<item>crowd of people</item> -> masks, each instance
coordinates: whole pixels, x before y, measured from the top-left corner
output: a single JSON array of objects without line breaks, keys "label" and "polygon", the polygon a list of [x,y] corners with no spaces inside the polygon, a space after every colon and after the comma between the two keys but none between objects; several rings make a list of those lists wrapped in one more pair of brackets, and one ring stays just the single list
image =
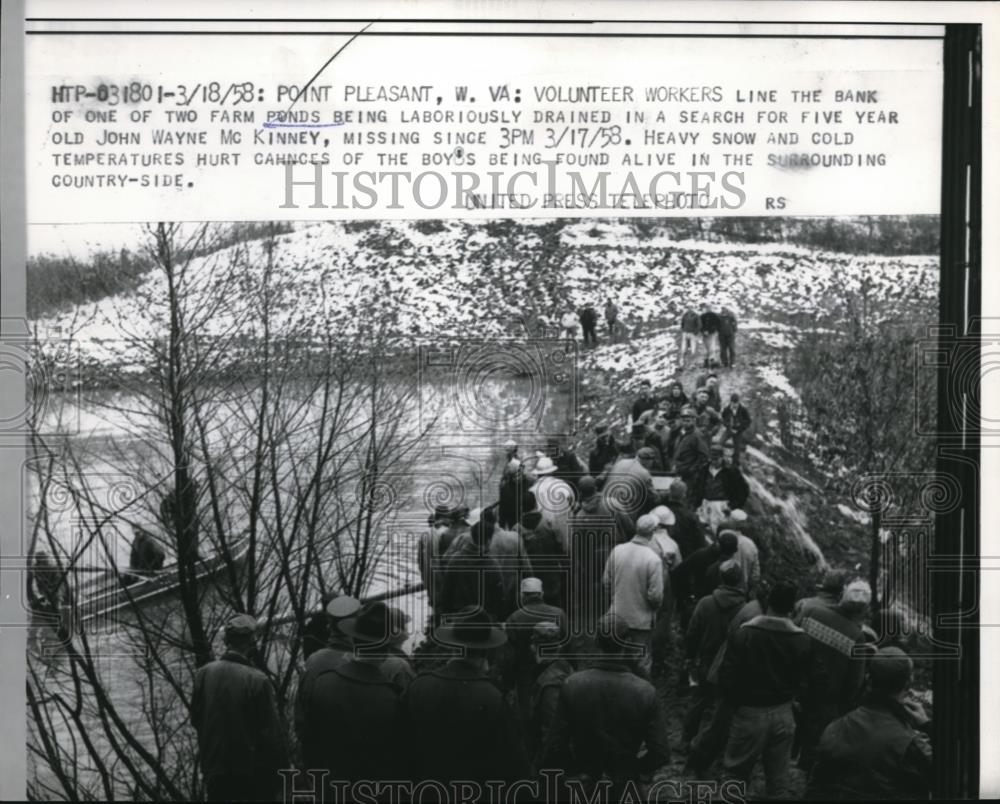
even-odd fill
[{"label": "crowd of people", "polygon": [[[404,651],[410,625],[403,611],[384,602],[367,603],[332,595],[302,633],[305,662],[295,700],[296,766],[351,785],[376,779],[478,785],[484,800],[535,800],[529,781],[559,771],[559,785],[575,785],[588,800],[627,801],[633,790],[656,801],[657,771],[684,757],[683,780],[751,782],[760,766],[767,798],[789,797],[804,773],[808,797],[866,799],[927,797],[930,768],[927,713],[909,692],[914,664],[902,650],[881,638],[868,623],[871,588],[851,571],[829,568],[815,593],[803,596],[794,579],[768,573],[769,546],[758,537],[761,513],[754,509],[742,459],[752,416],[735,393],[723,404],[717,376],[708,373],[690,398],[679,381],[658,395],[644,382],[631,406],[628,440],[599,424],[586,462],[557,439],[530,457],[509,441],[496,503],[479,511],[442,506],[432,511],[417,553],[431,612],[426,639],[415,657]],[[252,660],[255,620],[240,614],[226,626],[227,653],[197,672],[193,709],[209,797],[216,801],[278,794],[278,769],[291,766],[272,689]]]}]

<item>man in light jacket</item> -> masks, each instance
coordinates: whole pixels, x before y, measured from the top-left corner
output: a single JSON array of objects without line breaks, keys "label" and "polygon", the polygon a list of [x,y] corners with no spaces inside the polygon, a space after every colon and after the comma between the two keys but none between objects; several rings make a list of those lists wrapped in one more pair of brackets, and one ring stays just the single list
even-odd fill
[{"label": "man in light jacket", "polygon": [[662,562],[651,546],[651,538],[658,525],[658,519],[649,513],[640,517],[636,525],[636,534],[629,542],[616,546],[609,557],[604,574],[604,583],[611,597],[610,613],[622,619],[630,628],[630,642],[642,649],[638,658],[638,668],[647,675],[651,668],[651,638],[658,611],[663,600],[664,591]]}]

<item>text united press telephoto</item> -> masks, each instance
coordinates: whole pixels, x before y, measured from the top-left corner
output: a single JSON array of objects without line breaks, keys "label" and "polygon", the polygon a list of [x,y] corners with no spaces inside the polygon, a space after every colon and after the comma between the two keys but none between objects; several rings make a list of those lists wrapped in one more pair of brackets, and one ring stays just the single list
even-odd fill
[{"label": "text united press telephoto", "polygon": [[976,549],[978,438],[966,437],[979,366],[979,52],[976,26],[795,22],[796,3],[772,23],[684,22],[614,11],[592,19],[505,10],[477,19],[464,7],[418,19],[346,6],[222,6],[216,14],[73,7],[41,2],[25,24],[28,227],[26,318],[13,360],[27,366],[29,394],[22,421],[27,666],[28,792],[30,799],[372,802],[656,802],[919,799],[975,795],[979,776],[975,584],[962,567]]}]

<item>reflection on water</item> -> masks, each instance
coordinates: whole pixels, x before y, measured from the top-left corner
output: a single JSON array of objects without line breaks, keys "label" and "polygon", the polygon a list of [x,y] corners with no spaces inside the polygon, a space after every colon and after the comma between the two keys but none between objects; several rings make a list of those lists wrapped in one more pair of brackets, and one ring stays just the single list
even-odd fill
[{"label": "reflection on water", "polygon": [[[566,392],[549,393],[539,405],[539,384],[528,379],[494,374],[479,378],[475,394],[457,393],[437,385],[424,392],[420,411],[404,413],[402,419],[416,433],[431,411],[436,418],[432,431],[420,444],[411,468],[401,477],[390,477],[385,490],[398,504],[398,512],[386,526],[389,546],[372,571],[368,595],[395,589],[420,580],[415,561],[417,538],[426,529],[428,513],[438,504],[464,504],[474,509],[494,502],[503,459],[501,444],[512,435],[522,444],[522,456],[544,447],[542,433],[563,432],[572,404]],[[92,544],[80,563],[104,568],[113,561],[126,566],[134,526],[153,527],[155,503],[138,499],[137,491],[153,485],[147,479],[135,482],[136,467],[145,467],[156,479],[162,446],[137,436],[136,398],[110,391],[52,398],[46,401],[45,430],[63,433],[92,494],[116,511],[124,506],[129,514],[101,525],[107,544]],[[92,624],[88,639],[91,653],[103,657],[97,669],[130,730],[147,746],[150,742],[150,706],[156,695],[172,697],[170,690],[151,691],[139,668],[143,663],[131,615],[123,612],[118,619]],[[53,628],[36,619],[30,632],[29,651],[41,688],[52,690],[68,687],[67,660]],[[63,551],[75,550],[87,532],[70,497],[53,487],[44,500],[51,534]],[[412,632],[409,648],[418,640],[428,612],[423,593],[397,598],[390,602],[409,614]],[[212,431],[221,443],[240,443],[240,428],[252,426],[251,405],[248,410],[232,411]],[[149,622],[164,624],[166,631],[176,631],[183,618],[173,596],[142,612]],[[276,629],[269,647],[272,660],[278,659],[295,627],[290,624]],[[37,515],[41,503],[38,476],[29,475],[29,510]],[[57,719],[52,726],[58,741],[66,746],[72,741],[69,729]],[[161,659],[179,669],[181,655],[165,645]],[[184,719],[185,709],[159,701],[171,717]],[[206,612],[218,607],[209,588],[204,606]],[[38,779],[47,779],[49,773],[35,761]],[[216,653],[222,646],[215,632]]]}]

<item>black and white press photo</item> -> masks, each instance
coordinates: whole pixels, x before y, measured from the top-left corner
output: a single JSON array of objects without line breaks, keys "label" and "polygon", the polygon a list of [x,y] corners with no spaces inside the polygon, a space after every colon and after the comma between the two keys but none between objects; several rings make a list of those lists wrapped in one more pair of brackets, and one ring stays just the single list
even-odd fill
[{"label": "black and white press photo", "polygon": [[[938,217],[453,220],[38,227],[28,265],[35,382],[25,483],[31,514],[24,538],[30,565],[29,713],[33,797],[270,800],[325,784],[327,801],[479,793],[517,799],[686,795],[698,781],[724,801],[758,796],[844,798],[927,795],[933,759],[927,726],[935,712],[931,615],[923,582],[928,519],[955,503],[960,491],[934,478],[935,375],[921,361],[932,349],[940,282]],[[917,522],[905,532],[881,523]]]}]

